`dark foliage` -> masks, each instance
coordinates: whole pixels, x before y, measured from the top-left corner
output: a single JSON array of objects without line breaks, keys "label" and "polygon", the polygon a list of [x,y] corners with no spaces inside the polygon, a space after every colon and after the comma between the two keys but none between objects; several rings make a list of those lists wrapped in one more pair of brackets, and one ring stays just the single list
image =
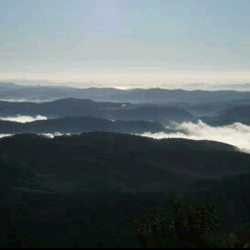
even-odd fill
[{"label": "dark foliage", "polygon": [[[18,244],[22,247],[134,247],[140,243],[127,222],[132,216],[143,220],[145,210],[150,207],[162,207],[164,211],[171,211],[171,201],[165,196],[165,192],[173,188],[183,195],[187,200],[185,204],[194,206],[194,201],[188,200],[189,195],[200,197],[208,201],[218,210],[216,214],[227,227],[233,226],[248,209],[244,204],[249,200],[242,200],[242,196],[247,196],[249,174],[240,171],[249,169],[250,159],[249,155],[236,152],[233,147],[223,144],[204,141],[196,142],[189,140],[174,139],[170,140],[156,140],[130,135],[101,132],[93,132],[70,137],[64,136],[51,139],[33,134],[22,134],[0,140],[1,176],[1,205],[2,209],[1,218],[1,243],[3,247],[7,244]],[[13,230],[5,222],[5,218],[14,218],[16,222],[12,224]],[[192,221],[198,220],[199,216],[191,213],[188,218]],[[177,234],[180,239],[184,232],[179,228]],[[138,239],[142,242],[146,238],[142,237]],[[184,221],[181,216],[179,222]],[[183,245],[186,239],[182,239]]]},{"label": "dark foliage", "polygon": [[36,121],[28,123],[22,123],[6,121],[0,121],[0,134],[9,133],[13,134],[18,133],[53,133],[57,132],[66,133],[78,133],[94,131],[105,131],[127,133],[139,133],[150,132],[154,133],[159,132],[166,132],[170,131],[161,124],[157,122],[141,121],[140,120],[134,121],[111,121],[106,119],[93,117],[63,117],[65,118],[50,119],[48,120]]}]

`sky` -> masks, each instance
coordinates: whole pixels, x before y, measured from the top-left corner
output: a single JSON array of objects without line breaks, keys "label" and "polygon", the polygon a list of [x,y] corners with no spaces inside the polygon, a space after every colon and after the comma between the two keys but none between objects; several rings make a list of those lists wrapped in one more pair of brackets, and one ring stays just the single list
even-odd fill
[{"label": "sky", "polygon": [[183,86],[187,84],[215,85],[224,84],[244,84],[250,82],[250,0],[244,0],[76,0],[0,0],[0,81],[21,81],[25,84],[39,84],[48,85],[52,84],[68,86],[85,87],[117,87],[121,88],[142,87],[154,87]]}]

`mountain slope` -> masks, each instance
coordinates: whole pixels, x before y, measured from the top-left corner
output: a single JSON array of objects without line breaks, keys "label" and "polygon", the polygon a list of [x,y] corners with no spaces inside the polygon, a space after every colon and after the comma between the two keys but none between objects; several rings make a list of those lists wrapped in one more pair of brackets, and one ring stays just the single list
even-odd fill
[{"label": "mountain slope", "polygon": [[136,120],[134,119],[147,120],[152,120],[162,122],[172,121],[171,120],[179,122],[184,121],[190,121],[195,120],[195,117],[184,109],[179,108],[175,107],[163,107],[144,105],[146,106],[142,106],[132,109],[128,110],[126,109],[120,109],[115,112],[113,116],[117,119],[127,120],[130,119]]},{"label": "mountain slope", "polygon": [[[250,156],[236,151],[234,147],[219,143],[214,143],[204,141],[198,142],[194,142],[190,140],[181,140],[175,139],[159,141],[142,137],[122,134],[99,132],[93,132],[76,136],[64,137],[57,137],[53,139],[46,138],[32,134],[22,135],[18,135],[0,140],[0,156],[13,165],[34,172],[42,174],[52,174],[56,175],[60,188],[65,184],[65,187],[87,190],[96,190],[100,189],[105,190],[160,190],[174,186],[178,183],[183,183],[188,180],[192,180],[206,178],[213,178],[248,170],[250,163]],[[238,163],[236,168],[235,161]]]},{"label": "mountain slope", "polygon": [[163,125],[157,122],[139,121],[141,120],[131,121],[111,121],[106,119],[94,117],[66,117],[62,118],[43,120],[26,123],[22,123],[6,121],[0,121],[0,133],[4,134],[7,133],[37,133],[53,133],[57,132],[64,133],[78,133],[94,131],[109,131],[125,133],[137,133],[152,132],[152,133],[165,131],[166,132],[171,132],[171,130],[166,129]]},{"label": "mountain slope", "polygon": [[239,106],[231,107],[227,109],[222,113],[220,115],[221,118],[224,119],[229,117],[232,118],[232,116],[235,120],[239,121],[248,120],[250,119],[250,115],[249,111],[250,109],[250,105],[245,105],[243,106]]},{"label": "mountain slope", "polygon": [[70,98],[66,99],[63,99],[50,102],[39,103],[23,102],[25,103],[15,102],[6,102],[0,101],[0,116],[11,116],[19,114],[24,115],[43,115],[51,117],[74,116],[90,116],[118,120],[137,120],[156,121],[163,122],[168,120],[185,121],[190,121],[194,119],[194,116],[188,112],[184,108],[170,107],[162,107],[146,105],[136,105],[127,103],[95,102],[88,99],[77,99]]},{"label": "mountain slope", "polygon": [[200,118],[203,120],[203,121],[209,124],[217,126],[228,125],[236,122],[240,122],[246,124],[246,125],[250,125],[250,115],[249,111],[250,109],[250,105],[245,105],[233,106],[227,105],[229,106],[218,114],[210,117],[206,117],[206,116]]},{"label": "mountain slope", "polygon": [[[1,221],[11,215],[17,220],[16,227],[18,232],[23,232],[22,247],[97,247],[101,245],[105,247],[134,247],[138,241],[127,222],[130,217],[143,217],[143,213],[150,207],[160,206],[169,209],[171,208],[164,191],[174,188],[183,193],[201,196],[205,194],[220,208],[218,213],[228,225],[241,217],[245,208],[242,204],[242,192],[246,197],[249,187],[249,177],[242,180],[246,189],[239,193],[240,179],[234,174],[244,170],[249,170],[250,162],[250,156],[235,151],[234,147],[221,143],[206,141],[196,141],[181,139],[170,139],[156,140],[148,138],[123,134],[102,132],[93,132],[70,137],[58,137],[51,139],[33,134],[24,134],[0,139],[0,159],[1,175],[15,191],[10,194],[4,193],[5,199],[1,199],[2,209],[0,216]],[[5,235],[8,229],[1,227],[1,236]],[[6,242],[2,237],[0,241],[2,248]],[[2,191],[6,190],[8,186],[1,186]],[[3,180],[0,185],[5,185]]]}]

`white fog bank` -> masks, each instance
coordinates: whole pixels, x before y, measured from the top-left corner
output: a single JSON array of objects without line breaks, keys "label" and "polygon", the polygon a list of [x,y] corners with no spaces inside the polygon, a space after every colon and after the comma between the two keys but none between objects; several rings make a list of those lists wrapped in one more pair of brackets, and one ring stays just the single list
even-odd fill
[{"label": "white fog bank", "polygon": [[0,138],[2,138],[12,136],[12,134],[0,134]]},{"label": "white fog bank", "polygon": [[[70,133],[64,133],[56,132],[54,133],[40,133],[37,135],[42,135],[42,136],[52,139],[59,136],[70,136],[74,134]],[[16,135],[14,134],[0,134],[0,138],[9,137]]]},{"label": "white fog bank", "polygon": [[144,133],[139,135],[157,139],[170,138],[181,138],[195,140],[207,140],[220,142],[224,143],[229,144],[236,147],[243,152],[250,153],[250,126],[238,122],[228,125],[219,127],[215,127],[208,125],[200,120],[196,123],[189,122],[179,123],[172,123],[172,127],[166,127],[176,130],[181,130],[174,133],[166,133],[162,132],[158,133]]},{"label": "white fog bank", "polygon": [[[135,134],[138,135],[157,139],[170,138],[179,138],[195,140],[207,140],[220,142],[228,144],[236,147],[239,151],[249,153],[250,155],[250,126],[237,122],[229,125],[218,127],[214,127],[207,124],[200,120],[196,123],[189,122],[179,123],[172,123],[172,126],[168,128],[176,130],[176,132],[172,133],[166,133],[162,132],[158,133],[151,133]],[[54,138],[58,136],[64,136],[62,135],[70,136],[74,134],[70,133],[63,133],[58,132],[54,133],[43,133],[39,134],[49,138]],[[12,136],[9,134],[0,134],[0,138],[8,136]]]},{"label": "white fog bank", "polygon": [[34,117],[30,116],[21,115],[17,115],[17,116],[4,117],[0,117],[0,120],[7,121],[9,121],[21,123],[25,123],[32,122],[40,120],[47,120],[48,118],[46,116],[38,115]]}]

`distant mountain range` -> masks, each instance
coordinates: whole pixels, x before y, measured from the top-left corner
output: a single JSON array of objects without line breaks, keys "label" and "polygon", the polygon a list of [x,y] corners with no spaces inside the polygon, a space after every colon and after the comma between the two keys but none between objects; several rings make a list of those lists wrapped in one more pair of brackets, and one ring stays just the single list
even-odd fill
[{"label": "distant mountain range", "polygon": [[[112,88],[94,88],[82,89],[59,86],[24,86],[13,83],[0,82],[0,99],[5,100],[11,100],[13,103],[5,102],[0,102],[0,116],[12,116],[17,114],[34,116],[39,114],[54,118],[69,116],[89,116],[113,120],[137,120],[154,121],[159,122],[165,125],[169,125],[169,121],[175,121],[179,122],[188,121],[194,121],[201,119],[211,125],[223,125],[235,122],[242,122],[250,124],[250,120],[246,111],[250,105],[250,92],[224,91],[203,91],[197,90],[193,91],[175,90],[170,90],[157,88],[153,89],[136,89],[124,90]],[[44,103],[18,102],[13,102],[13,100],[20,100],[39,101]]]},{"label": "distant mountain range", "polygon": [[[0,121],[0,133],[6,131],[26,132],[28,131],[33,132],[40,131],[42,126],[45,130],[53,131],[56,128],[64,132],[86,132],[90,131],[87,124],[83,125],[83,121],[88,118],[82,118],[77,121],[77,117],[86,117],[101,118],[107,121],[101,120],[98,126],[94,125],[94,119],[92,122],[92,127],[98,130],[111,131],[122,131],[123,129],[128,132],[141,130],[145,132],[146,127],[151,132],[164,131],[162,125],[167,126],[171,125],[171,121],[180,122],[195,122],[199,119],[211,125],[218,126],[230,124],[236,122],[241,122],[250,125],[250,98],[240,100],[224,102],[214,102],[203,104],[186,103],[166,104],[134,104],[127,102],[99,102],[87,99],[66,98],[68,99],[60,99],[48,102],[39,103],[33,102],[14,102],[0,101],[0,118],[21,115],[35,116],[42,115],[55,120],[51,121],[41,121],[30,124],[15,124],[14,122]],[[142,129],[139,129],[139,125],[138,121],[145,121],[141,123]],[[126,121],[137,121],[133,123],[123,123]],[[111,123],[110,120],[115,121],[119,120],[120,122]],[[69,124],[68,131],[66,131],[66,124]],[[60,118],[65,120],[57,120]],[[82,126],[82,131],[79,130]]]},{"label": "distant mountain range", "polygon": [[136,89],[124,90],[112,88],[92,88],[82,89],[59,86],[24,86],[11,83],[7,83],[1,82],[0,85],[1,90],[0,95],[0,99],[14,99],[38,100],[42,101],[69,98],[77,98],[90,99],[96,101],[128,102],[135,103],[158,103],[162,104],[167,103],[182,103],[186,102],[195,104],[201,103],[224,102],[246,99],[250,99],[250,92],[224,91],[202,91],[198,90],[192,91],[186,91],[178,89],[174,90],[170,90],[157,88],[147,89]]},{"label": "distant mountain range", "polygon": [[86,99],[77,99],[69,98],[67,99],[63,99],[50,102],[41,103],[23,102],[6,102],[0,101],[0,117],[13,116],[20,114],[21,115],[27,115],[31,116],[42,115],[54,118],[69,116],[89,116],[113,120],[117,120],[136,121],[140,120],[161,122],[167,124],[170,120],[179,121],[192,121],[196,118],[192,114],[188,112],[183,108],[167,106],[162,107],[154,105],[138,105],[127,103],[98,102],[96,102]]}]

